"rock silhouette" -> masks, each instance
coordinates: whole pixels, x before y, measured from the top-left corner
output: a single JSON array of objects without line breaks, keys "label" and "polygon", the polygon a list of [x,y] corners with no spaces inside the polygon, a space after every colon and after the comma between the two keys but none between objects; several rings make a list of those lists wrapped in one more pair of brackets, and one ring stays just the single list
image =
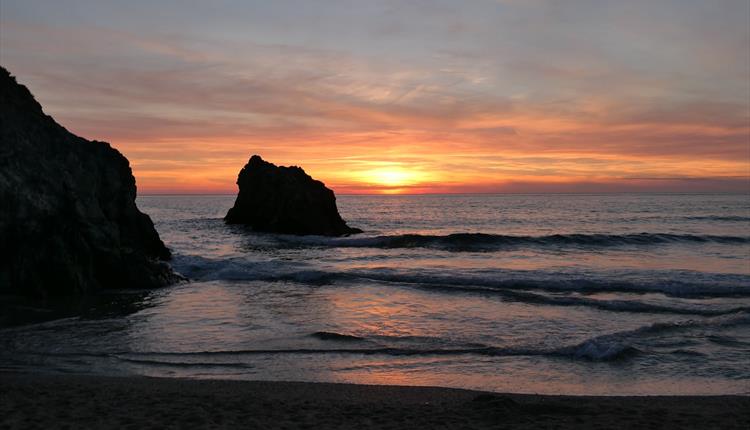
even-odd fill
[{"label": "rock silhouette", "polygon": [[150,218],[139,211],[135,204],[136,190],[135,181],[127,159],[107,143],[83,139],[69,132],[44,113],[40,105],[25,86],[18,84],[6,69],[0,68],[0,293],[44,298],[75,295],[108,288],[149,288],[162,286],[180,279],[164,261],[170,259],[170,253],[159,237]]},{"label": "rock silhouette", "polygon": [[301,235],[315,235],[338,236],[362,232],[359,229],[348,227],[338,212],[334,193],[321,182],[308,176],[302,168],[294,166],[290,167],[277,166],[263,160],[259,155],[253,155],[238,175],[239,192],[234,205],[226,215],[225,222],[232,224],[245,224],[257,231]]}]

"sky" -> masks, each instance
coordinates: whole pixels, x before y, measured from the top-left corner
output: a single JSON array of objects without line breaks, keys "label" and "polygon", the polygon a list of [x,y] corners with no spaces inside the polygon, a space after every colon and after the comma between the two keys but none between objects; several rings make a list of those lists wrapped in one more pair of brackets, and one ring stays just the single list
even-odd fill
[{"label": "sky", "polygon": [[684,192],[697,191],[750,192],[750,2],[746,0],[622,0],[290,1],[210,1],[0,0],[0,63],[32,91],[47,113],[71,131],[86,138],[108,141],[129,158],[140,193],[235,193],[237,174],[253,153],[280,165],[298,165],[339,193],[598,192]]}]

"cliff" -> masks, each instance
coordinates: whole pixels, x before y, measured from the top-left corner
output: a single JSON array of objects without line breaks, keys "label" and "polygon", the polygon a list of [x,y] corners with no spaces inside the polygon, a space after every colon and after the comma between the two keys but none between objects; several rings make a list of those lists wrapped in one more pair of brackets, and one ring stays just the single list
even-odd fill
[{"label": "cliff", "polygon": [[107,143],[87,140],[72,134],[44,113],[40,105],[25,86],[18,84],[6,69],[0,67],[0,294],[16,294],[35,297],[66,296],[108,288],[151,288],[165,285],[179,279],[165,262],[171,255],[159,237],[150,218],[138,210],[135,203],[136,185],[127,159]]}]

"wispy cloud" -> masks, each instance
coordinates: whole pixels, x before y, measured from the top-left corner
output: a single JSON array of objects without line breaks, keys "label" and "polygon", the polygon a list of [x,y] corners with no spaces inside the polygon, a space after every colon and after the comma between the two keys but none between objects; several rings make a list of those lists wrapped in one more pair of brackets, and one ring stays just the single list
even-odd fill
[{"label": "wispy cloud", "polygon": [[[299,164],[340,191],[389,191],[389,187],[366,182],[365,172],[384,166],[413,169],[421,180],[400,191],[482,191],[623,189],[737,189],[747,185],[750,166],[750,26],[740,15],[750,13],[745,1],[719,1],[711,9],[692,2],[559,2],[541,1],[472,1],[459,8],[448,2],[372,2],[345,9],[334,3],[213,5],[226,13],[219,17],[198,4],[194,9],[135,3],[126,11],[119,4],[72,2],[67,9],[53,5],[45,9],[33,2],[4,1],[0,33],[1,62],[30,87],[48,112],[73,131],[86,137],[110,141],[130,158],[142,190],[232,191],[236,173],[251,153],[258,153],[280,164]],[[179,26],[167,20],[157,27],[153,16],[172,12]]]}]

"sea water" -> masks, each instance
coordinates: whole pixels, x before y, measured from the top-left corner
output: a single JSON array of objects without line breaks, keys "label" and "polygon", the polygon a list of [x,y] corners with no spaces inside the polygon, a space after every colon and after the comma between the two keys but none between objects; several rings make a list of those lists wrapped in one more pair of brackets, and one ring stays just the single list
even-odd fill
[{"label": "sea water", "polygon": [[138,207],[151,216],[164,242],[173,251],[173,267],[190,281],[159,290],[107,293],[99,304],[77,317],[0,330],[0,368],[13,370],[224,379],[318,381],[376,384],[428,385],[526,393],[585,394],[687,394],[750,393],[750,196],[734,194],[614,194],[606,195],[484,195],[338,196],[339,210],[350,226],[363,228],[364,234],[337,238],[265,234],[222,222],[234,196],[139,196]]}]

